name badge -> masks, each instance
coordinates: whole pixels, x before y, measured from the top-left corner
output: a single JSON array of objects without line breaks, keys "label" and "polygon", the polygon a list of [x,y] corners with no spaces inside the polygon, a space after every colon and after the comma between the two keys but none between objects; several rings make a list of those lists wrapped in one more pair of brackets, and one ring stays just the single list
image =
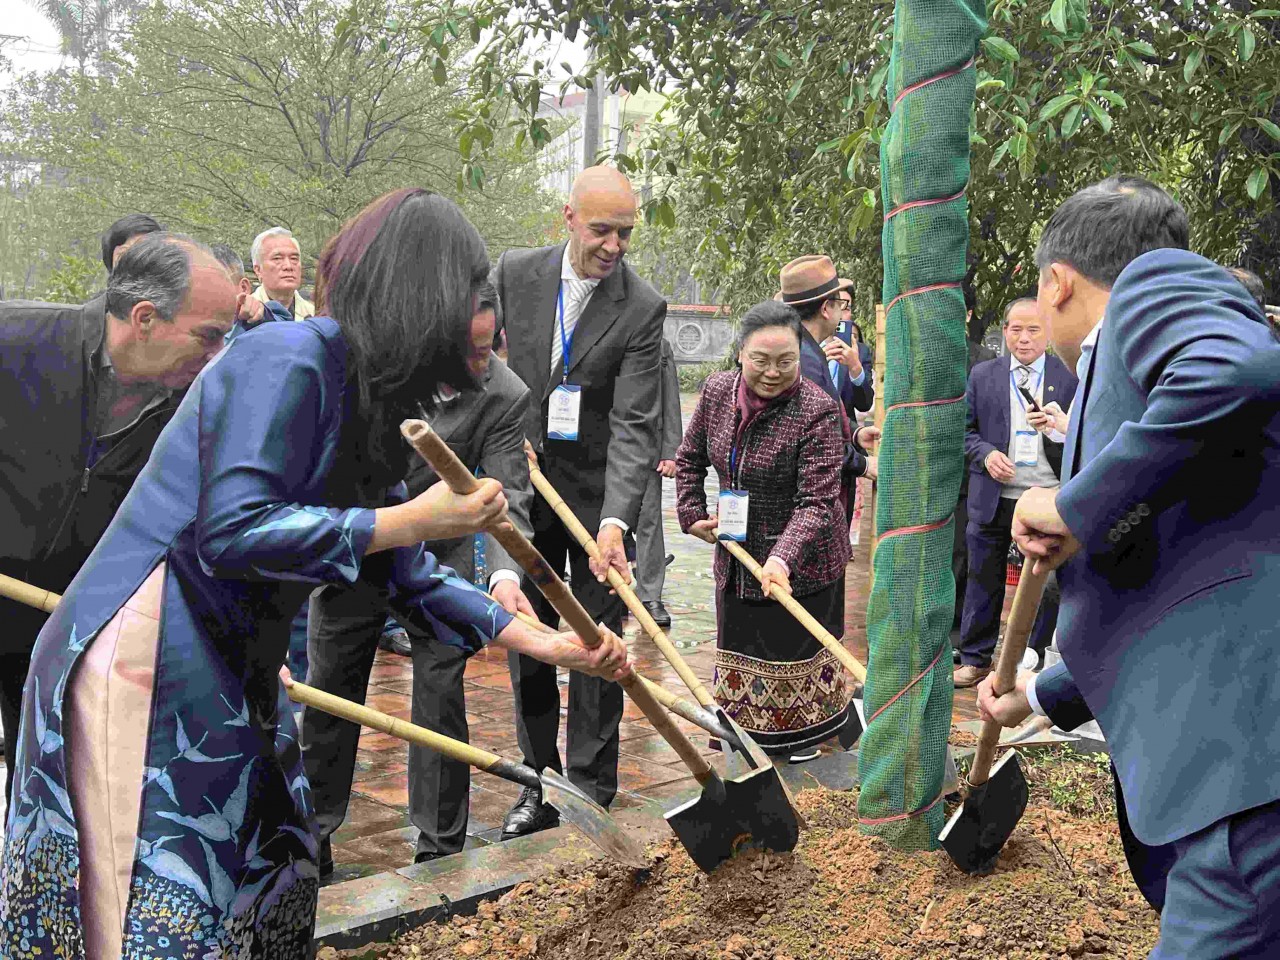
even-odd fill
[{"label": "name badge", "polygon": [[744,490],[723,490],[719,493],[717,539],[739,542],[745,542],[747,538],[747,528],[749,504],[749,493]]},{"label": "name badge", "polygon": [[1035,430],[1026,431],[1020,430],[1015,433],[1014,456],[1015,466],[1035,466],[1038,462],[1040,448],[1039,435]]},{"label": "name badge", "polygon": [[554,389],[549,397],[547,439],[573,441],[578,440],[581,397],[581,389],[580,385],[561,384]]}]

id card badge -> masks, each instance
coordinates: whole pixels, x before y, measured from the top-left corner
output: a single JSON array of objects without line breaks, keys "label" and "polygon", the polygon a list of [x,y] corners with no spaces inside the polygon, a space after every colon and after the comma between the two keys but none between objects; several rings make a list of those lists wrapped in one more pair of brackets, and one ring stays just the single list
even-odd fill
[{"label": "id card badge", "polygon": [[723,490],[719,493],[717,539],[739,542],[746,542],[749,504],[749,493],[744,490]]},{"label": "id card badge", "polygon": [[1038,463],[1040,446],[1038,433],[1033,430],[1028,431],[1020,430],[1015,433],[1014,458],[1015,466],[1034,466]]},{"label": "id card badge", "polygon": [[554,389],[550,395],[548,409],[548,440],[576,441],[579,437],[579,422],[581,398],[581,389],[580,385],[562,384]]}]

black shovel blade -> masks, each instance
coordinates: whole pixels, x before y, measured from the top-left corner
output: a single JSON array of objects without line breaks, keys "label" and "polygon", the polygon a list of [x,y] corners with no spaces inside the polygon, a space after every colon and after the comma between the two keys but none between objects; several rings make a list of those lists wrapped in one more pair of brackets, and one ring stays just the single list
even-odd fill
[{"label": "black shovel blade", "polygon": [[989,874],[994,870],[999,854],[1023,815],[1028,804],[1028,787],[1018,753],[1010,750],[993,768],[987,782],[971,788],[969,795],[949,820],[939,836],[941,844],[958,867],[971,875]]},{"label": "black shovel blade", "polygon": [[848,750],[857,744],[865,729],[855,701],[851,700],[848,707],[846,723],[838,731],[838,741],[844,750]]},{"label": "black shovel blade", "polygon": [[555,807],[562,816],[612,859],[635,868],[649,867],[650,863],[641,846],[625,833],[609,813],[580,789],[562,776],[548,769],[539,774],[544,801]]},{"label": "black shovel blade", "polygon": [[698,867],[708,873],[743,849],[760,848],[775,852],[794,850],[799,838],[800,822],[780,777],[771,765],[729,780],[717,780],[704,787],[701,795],[666,814],[666,819]]}]

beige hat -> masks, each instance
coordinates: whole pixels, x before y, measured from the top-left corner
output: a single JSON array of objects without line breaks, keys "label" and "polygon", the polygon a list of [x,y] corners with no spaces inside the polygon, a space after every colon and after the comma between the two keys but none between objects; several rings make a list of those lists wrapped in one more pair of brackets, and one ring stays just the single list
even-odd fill
[{"label": "beige hat", "polygon": [[828,299],[837,291],[853,289],[852,281],[839,278],[831,258],[824,255],[809,255],[797,258],[783,267],[780,273],[780,291],[774,298],[793,306]]}]

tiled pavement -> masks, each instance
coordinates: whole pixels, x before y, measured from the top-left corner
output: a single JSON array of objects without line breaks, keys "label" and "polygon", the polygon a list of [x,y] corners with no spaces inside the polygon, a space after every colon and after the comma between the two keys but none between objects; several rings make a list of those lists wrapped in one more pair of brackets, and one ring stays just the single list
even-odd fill
[{"label": "tiled pavement", "polygon": [[[366,729],[361,736],[355,784],[347,820],[334,839],[335,881],[400,868],[412,861],[416,832],[407,817],[406,746],[388,735]],[[680,533],[674,514],[674,481],[664,481],[664,529],[668,551],[676,556],[667,573],[664,600],[675,621],[670,636],[705,683],[711,678],[715,637],[711,547]],[[628,701],[621,726],[619,793],[614,809],[637,806],[645,799],[664,799],[686,790],[693,781],[671,748],[659,737],[633,704]],[[490,648],[468,663],[465,678],[468,719],[473,743],[508,758],[519,760],[505,652]],[[472,777],[468,846],[494,842],[503,817],[520,790],[516,785],[475,771]],[[845,643],[862,662],[866,660],[865,609],[869,586],[868,569],[872,524],[868,510],[847,576]],[[371,676],[368,705],[403,718],[409,718],[411,681],[409,660],[380,651]],[[679,678],[630,618],[624,631],[638,671],[649,678],[684,694]],[[973,719],[976,715],[972,691],[956,691],[955,719]],[[681,719],[676,722],[713,758],[704,733]],[[685,416],[691,413],[694,396],[684,396]],[[562,674],[562,705],[567,701],[567,674]],[[563,724],[559,744],[564,755]]]}]

